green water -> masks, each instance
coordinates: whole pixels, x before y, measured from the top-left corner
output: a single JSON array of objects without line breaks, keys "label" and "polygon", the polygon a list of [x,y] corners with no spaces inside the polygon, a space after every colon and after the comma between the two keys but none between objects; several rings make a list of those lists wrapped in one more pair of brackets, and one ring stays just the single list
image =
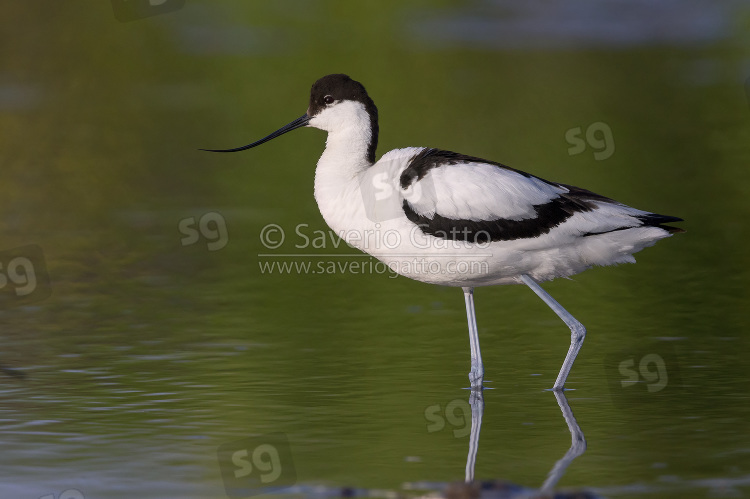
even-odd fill
[{"label": "green water", "polygon": [[[717,2],[620,16],[582,7],[580,27],[563,15],[515,13],[502,2],[345,1],[189,2],[182,9],[129,23],[116,20],[109,2],[18,2],[3,10],[0,81],[0,261],[6,280],[0,292],[0,387],[1,497],[226,498],[218,453],[221,446],[268,444],[281,451],[278,485],[347,487],[412,494],[409,484],[442,484],[463,480],[469,443],[469,350],[462,293],[377,272],[345,245],[311,240],[327,229],[311,196],[315,164],[324,146],[323,132],[303,129],[249,152],[214,156],[196,148],[235,147],[261,137],[305,112],[310,83],[329,72],[346,72],[365,84],[380,110],[380,154],[401,146],[434,146],[496,160],[552,180],[579,185],[640,208],[682,217],[686,231],[636,255],[639,264],[594,270],[543,286],[588,327],[588,337],[569,379],[567,399],[588,445],[559,481],[560,489],[592,489],[608,497],[742,497],[750,492],[749,300],[750,110],[744,81],[750,76],[750,10],[733,2]],[[529,289],[514,286],[478,289],[475,298],[488,385],[475,476],[537,488],[570,445],[570,433],[550,388],[567,349],[569,331]],[[325,263],[321,272],[267,273],[261,266],[271,261]],[[260,235],[271,223],[286,231],[286,241],[274,250],[263,245]],[[329,263],[362,261],[363,272],[340,272]],[[267,453],[254,467],[277,467]],[[641,384],[622,385],[634,372]],[[24,257],[37,272],[30,280]]]}]

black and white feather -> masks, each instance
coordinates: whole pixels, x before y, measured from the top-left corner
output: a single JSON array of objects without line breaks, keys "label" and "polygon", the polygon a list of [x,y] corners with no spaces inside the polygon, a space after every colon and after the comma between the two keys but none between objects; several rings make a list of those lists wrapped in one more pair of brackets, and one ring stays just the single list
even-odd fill
[{"label": "black and white feather", "polygon": [[[670,233],[678,229],[662,225],[682,219],[642,211],[584,189],[548,181],[494,162],[443,150],[424,148],[410,159],[400,178],[404,212],[408,219],[419,226],[423,232],[439,237],[477,242],[502,241],[537,238],[560,226],[577,237],[585,237],[638,227],[648,226],[659,227]],[[420,192],[420,197],[414,198],[412,192]]]},{"label": "black and white feather", "polygon": [[326,146],[315,171],[315,197],[321,213],[329,227],[347,242],[383,262],[395,273],[423,282],[463,288],[469,328],[472,365],[469,376],[473,389],[481,389],[484,374],[473,300],[473,287],[500,284],[527,284],[571,329],[571,344],[553,388],[562,391],[587,330],[537,283],[576,274],[592,266],[634,262],[633,254],[680,230],[667,224],[682,219],[639,210],[587,190],[549,181],[495,162],[438,149],[412,148],[392,150],[375,162],[379,128],[378,110],[362,84],[343,74],[331,74],[320,79],[312,85],[307,113],[267,136],[240,148],[212,150],[218,152],[235,152],[250,149],[305,125],[327,131]]},{"label": "black and white feather", "polygon": [[[679,230],[668,224],[682,219],[636,209],[581,188],[549,181],[496,162],[443,150],[419,147],[392,150],[376,161],[379,128],[377,108],[362,84],[342,74],[324,76],[313,84],[306,114],[266,137],[247,146],[221,151],[228,152],[251,148],[302,126],[311,126],[328,132],[326,147],[317,165],[315,177],[315,198],[326,223],[347,242],[384,262],[399,274],[425,282],[460,287],[520,283],[523,274],[539,281],[569,276],[595,265],[608,265],[635,261],[632,254]],[[477,265],[478,271],[452,272],[449,267],[456,264]],[[431,263],[432,268],[425,272],[421,262]]]},{"label": "black and white feather", "polygon": [[[463,260],[487,262],[491,271],[480,276],[408,275],[423,281],[451,285],[479,285],[515,283],[519,274],[525,273],[540,281],[573,275],[593,266],[635,262],[632,254],[681,229],[666,225],[681,219],[636,209],[585,189],[546,180],[492,161],[433,148],[405,148],[389,151],[372,168],[385,168],[399,193],[398,202],[402,215],[400,222],[382,224],[382,231],[394,226],[413,242],[415,230],[427,240],[410,246],[402,244],[407,257],[414,248],[434,259],[451,252],[437,250],[440,240],[465,243],[461,251]],[[371,247],[367,251],[389,264],[399,258]],[[338,215],[325,218],[336,228]]]}]

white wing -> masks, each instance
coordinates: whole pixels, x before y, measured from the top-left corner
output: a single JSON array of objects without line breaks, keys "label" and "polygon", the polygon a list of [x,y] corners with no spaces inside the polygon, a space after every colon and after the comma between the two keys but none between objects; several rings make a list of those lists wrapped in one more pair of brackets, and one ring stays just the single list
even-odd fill
[{"label": "white wing", "polygon": [[571,186],[551,182],[497,163],[446,151],[422,148],[417,150],[401,172],[400,181],[403,209],[409,219],[420,226],[424,232],[436,235],[463,233],[465,238],[480,233],[485,240],[511,240],[537,237],[554,229],[558,236],[588,236],[645,225],[658,226],[662,223],[680,220],[675,217],[666,217],[635,209],[589,191]]},{"label": "white wing", "polygon": [[[437,213],[445,218],[476,221],[502,219],[519,220],[537,217],[533,206],[545,204],[567,190],[530,175],[525,175],[509,168],[476,159],[444,158],[439,152],[428,155],[422,152],[401,175],[402,195],[417,212],[430,218]],[[431,163],[427,165],[419,161],[426,157]]]}]

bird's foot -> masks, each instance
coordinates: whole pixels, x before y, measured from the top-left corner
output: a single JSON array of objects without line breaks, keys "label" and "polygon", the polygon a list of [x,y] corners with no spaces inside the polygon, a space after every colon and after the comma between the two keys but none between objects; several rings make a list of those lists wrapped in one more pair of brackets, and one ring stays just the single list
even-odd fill
[{"label": "bird's foot", "polygon": [[469,374],[469,378],[471,383],[472,390],[478,389],[482,389],[483,385],[483,377],[484,373],[482,369],[472,368]]},{"label": "bird's foot", "polygon": [[568,389],[564,387],[564,385],[556,385],[551,388],[545,390],[547,391],[551,391],[557,393],[562,393],[565,391],[571,390],[573,389]]}]

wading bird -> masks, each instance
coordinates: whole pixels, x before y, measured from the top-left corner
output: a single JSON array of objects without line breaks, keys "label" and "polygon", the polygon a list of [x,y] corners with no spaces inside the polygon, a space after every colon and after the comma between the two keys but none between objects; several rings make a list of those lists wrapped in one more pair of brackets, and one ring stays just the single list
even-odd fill
[{"label": "wading bird", "polygon": [[571,344],[552,390],[561,391],[586,335],[586,328],[540,287],[539,282],[573,275],[594,266],[636,262],[632,254],[682,229],[665,225],[682,219],[639,210],[581,188],[549,181],[493,161],[433,148],[415,147],[392,150],[376,161],[375,153],[378,139],[378,110],[362,84],[341,73],[321,77],[312,87],[307,113],[262,139],[242,147],[223,150],[206,149],[213,152],[235,152],[252,148],[300,127],[312,126],[328,133],[325,149],[316,166],[314,195],[325,222],[349,244],[379,259],[399,274],[422,282],[463,288],[470,337],[472,389],[481,389],[484,374],[475,315],[473,289],[480,286],[508,284],[527,284],[571,329]]}]

